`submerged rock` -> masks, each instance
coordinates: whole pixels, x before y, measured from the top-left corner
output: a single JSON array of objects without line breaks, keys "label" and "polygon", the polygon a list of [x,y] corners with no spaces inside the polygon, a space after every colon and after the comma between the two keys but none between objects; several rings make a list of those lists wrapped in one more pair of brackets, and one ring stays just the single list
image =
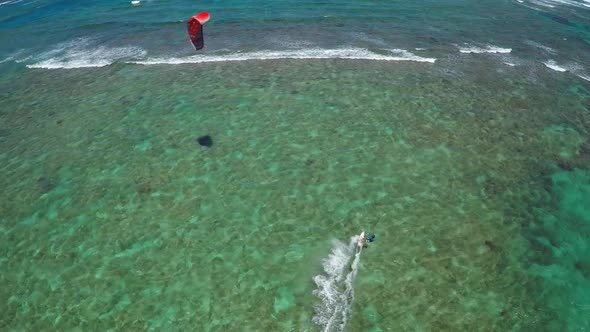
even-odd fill
[{"label": "submerged rock", "polygon": [[548,18],[557,23],[568,26],[575,27],[575,25],[570,21],[568,19],[558,15],[547,13],[543,13],[542,15]]},{"label": "submerged rock", "polygon": [[37,180],[37,184],[39,189],[42,194],[47,193],[51,191],[57,186],[57,182],[50,178],[45,177],[41,177]]},{"label": "submerged rock", "polygon": [[210,147],[213,145],[213,141],[211,137],[212,136],[206,135],[204,136],[202,136],[197,139],[198,142],[201,146]]}]

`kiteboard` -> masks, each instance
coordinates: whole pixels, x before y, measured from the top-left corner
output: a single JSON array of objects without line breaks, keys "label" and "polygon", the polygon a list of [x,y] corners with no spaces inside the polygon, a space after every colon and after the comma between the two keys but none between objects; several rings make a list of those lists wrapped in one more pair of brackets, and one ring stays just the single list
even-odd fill
[{"label": "kiteboard", "polygon": [[366,235],[364,231],[360,234],[357,244],[357,245],[359,249],[363,248],[364,244],[365,246],[366,239]]}]

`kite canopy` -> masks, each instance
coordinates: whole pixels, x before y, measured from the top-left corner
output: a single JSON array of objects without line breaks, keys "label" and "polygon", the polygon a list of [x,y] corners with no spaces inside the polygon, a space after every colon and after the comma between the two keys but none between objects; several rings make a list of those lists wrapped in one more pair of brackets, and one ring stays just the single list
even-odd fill
[{"label": "kite canopy", "polygon": [[194,16],[202,25],[209,21],[210,17],[209,13],[207,12],[202,12]]},{"label": "kite canopy", "polygon": [[190,18],[187,23],[189,37],[196,50],[201,50],[204,46],[203,32],[202,25],[205,24],[209,20],[210,16],[208,12],[202,12]]}]

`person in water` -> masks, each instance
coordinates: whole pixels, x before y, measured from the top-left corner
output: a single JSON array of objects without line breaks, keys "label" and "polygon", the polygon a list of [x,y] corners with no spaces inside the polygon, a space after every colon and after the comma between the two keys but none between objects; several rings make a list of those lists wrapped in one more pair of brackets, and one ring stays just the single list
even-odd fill
[{"label": "person in water", "polygon": [[360,236],[364,236],[364,241],[360,240],[359,241],[359,249],[362,245],[363,248],[368,248],[368,246],[367,242],[373,242],[375,239],[375,235],[371,233],[364,234],[364,231],[363,234]]}]

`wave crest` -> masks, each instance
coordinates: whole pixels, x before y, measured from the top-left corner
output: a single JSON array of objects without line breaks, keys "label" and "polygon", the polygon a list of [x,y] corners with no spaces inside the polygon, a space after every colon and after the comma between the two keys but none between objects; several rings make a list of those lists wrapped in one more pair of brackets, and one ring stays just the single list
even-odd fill
[{"label": "wave crest", "polygon": [[511,53],[512,49],[510,48],[503,48],[491,45],[487,45],[486,47],[476,47],[474,46],[460,47],[459,50],[460,53],[473,53],[477,54],[486,53]]},{"label": "wave crest", "polygon": [[290,59],[344,59],[363,60],[386,61],[410,61],[434,63],[437,59],[417,56],[408,51],[395,49],[387,50],[388,54],[378,54],[365,49],[356,48],[342,49],[317,49],[272,51],[240,52],[221,55],[199,55],[177,58],[156,58],[139,61],[130,61],[129,63],[145,65],[166,64],[177,64],[196,63],[259,60]]}]

